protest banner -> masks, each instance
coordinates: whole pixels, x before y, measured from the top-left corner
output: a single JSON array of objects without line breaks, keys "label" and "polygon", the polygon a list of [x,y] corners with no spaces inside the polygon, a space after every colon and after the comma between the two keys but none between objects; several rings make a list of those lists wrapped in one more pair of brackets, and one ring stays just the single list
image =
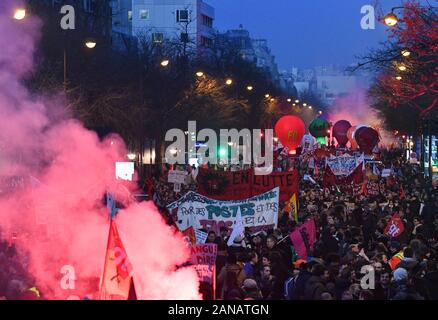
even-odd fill
[{"label": "protest banner", "polygon": [[352,173],[356,168],[362,161],[363,160],[357,160],[359,159],[354,156],[351,156],[346,154],[339,156],[338,157],[332,156],[326,159],[326,163],[327,165],[331,170],[334,175],[339,176],[348,176],[352,174]]},{"label": "protest banner", "polygon": [[240,209],[244,226],[255,232],[269,228],[277,227],[279,206],[278,202],[279,196],[279,187],[257,196],[242,200],[221,201],[209,198],[192,191],[186,194],[178,200],[172,203],[167,206],[168,210],[176,213],[176,224],[180,230],[185,230],[191,226],[195,229],[200,229],[208,231],[213,230],[218,234],[221,227],[232,228],[238,209]]},{"label": "protest banner", "polygon": [[351,195],[355,195],[359,193],[363,186],[364,179],[364,175],[362,170],[362,166],[360,163],[353,172],[348,176],[338,176],[334,175],[330,168],[331,167],[326,167],[324,174],[323,181],[323,187],[328,188],[335,187],[339,189],[339,192]]},{"label": "protest banner", "polygon": [[223,172],[206,169],[200,169],[197,179],[198,185],[198,192],[202,195],[218,200],[242,200],[269,191],[276,187],[280,187],[279,201],[283,202],[288,201],[293,194],[298,192],[298,182],[299,176],[297,170],[282,172],[274,172],[268,175],[256,175],[252,169],[229,172]]},{"label": "protest banner", "polygon": [[174,170],[169,170],[168,175],[168,183],[182,184],[186,184],[186,181],[188,174],[186,171]]},{"label": "protest banner", "polygon": [[196,271],[201,282],[205,282],[213,285],[214,280],[215,268],[217,253],[217,245],[213,243],[209,243],[207,244],[198,244],[191,246],[191,263]]},{"label": "protest banner", "polygon": [[289,235],[295,250],[300,258],[301,259],[307,260],[308,255],[310,254],[313,249],[314,244],[316,240],[316,227],[313,219],[309,220],[299,227]]},{"label": "protest banner", "polygon": [[365,190],[365,194],[369,196],[376,196],[380,194],[380,185],[379,183],[374,181],[368,180],[366,183]]}]

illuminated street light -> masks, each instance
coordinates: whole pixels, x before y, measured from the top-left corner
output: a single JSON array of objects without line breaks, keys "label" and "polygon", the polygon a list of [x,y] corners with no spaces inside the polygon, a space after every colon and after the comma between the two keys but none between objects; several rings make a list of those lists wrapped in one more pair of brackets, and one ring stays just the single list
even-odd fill
[{"label": "illuminated street light", "polygon": [[271,98],[270,101],[273,102],[276,100],[273,98]]},{"label": "illuminated street light", "polygon": [[308,106],[308,109],[312,109],[312,106]]},{"label": "illuminated street light", "polygon": [[292,104],[295,108],[296,104],[295,103]]},{"label": "illuminated street light", "polygon": [[226,85],[231,85],[233,82],[234,81],[230,78],[229,78],[225,81]]},{"label": "illuminated street light", "polygon": [[26,10],[23,8],[19,8],[14,11],[13,19],[14,18],[16,20],[23,20],[25,18],[26,14]]},{"label": "illuminated street light", "polygon": [[318,113],[321,115],[323,112],[320,110]]},{"label": "illuminated street light", "polygon": [[90,49],[94,49],[96,47],[97,43],[93,40],[86,40],[85,42],[85,46]]},{"label": "illuminated street light", "polygon": [[278,142],[278,137],[275,137],[272,139],[276,142]]},{"label": "illuminated street light", "polygon": [[204,75],[205,74],[201,71],[197,71],[199,72],[196,72],[196,76],[199,77],[203,77]]},{"label": "illuminated street light", "polygon": [[298,104],[300,102],[297,98],[297,100],[295,100],[295,103]]},{"label": "illuminated street light", "polygon": [[161,61],[160,65],[163,67],[167,67],[169,65],[170,61],[167,59],[165,59]]},{"label": "illuminated street light", "polygon": [[396,25],[399,21],[398,17],[392,12],[391,12],[384,17],[384,21],[386,25],[392,27]]},{"label": "illuminated street light", "polygon": [[405,49],[401,51],[401,53],[403,56],[404,57],[408,57],[412,54],[411,53],[409,50]]},{"label": "illuminated street light", "polygon": [[288,97],[287,102],[291,102],[293,100],[289,98]]},{"label": "illuminated street light", "polygon": [[401,76],[397,76],[396,79],[397,80],[399,81],[403,79],[402,78]]},{"label": "illuminated street light", "polygon": [[307,105],[307,103],[303,103],[303,106],[306,107]]},{"label": "illuminated street light", "polygon": [[265,98],[270,98],[270,94],[265,94]]},{"label": "illuminated street light", "polygon": [[132,161],[133,160],[135,160],[136,156],[136,154],[130,153],[131,154],[127,154],[127,158]]},{"label": "illuminated street light", "polygon": [[248,91],[252,91],[254,89],[252,85],[248,85],[247,88]]},{"label": "illuminated street light", "polygon": [[399,65],[398,68],[400,71],[406,71],[407,69],[407,67],[406,66],[402,64],[403,65]]}]

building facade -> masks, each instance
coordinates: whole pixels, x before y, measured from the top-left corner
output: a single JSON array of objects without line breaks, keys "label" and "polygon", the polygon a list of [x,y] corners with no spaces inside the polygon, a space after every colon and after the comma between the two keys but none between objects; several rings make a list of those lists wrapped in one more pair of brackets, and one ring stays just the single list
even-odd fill
[{"label": "building facade", "polygon": [[112,0],[113,18],[113,33],[120,36],[145,37],[149,37],[153,42],[160,43],[164,41],[180,41],[198,49],[207,48],[213,45],[214,35],[214,25],[215,13],[214,8],[201,0]]}]

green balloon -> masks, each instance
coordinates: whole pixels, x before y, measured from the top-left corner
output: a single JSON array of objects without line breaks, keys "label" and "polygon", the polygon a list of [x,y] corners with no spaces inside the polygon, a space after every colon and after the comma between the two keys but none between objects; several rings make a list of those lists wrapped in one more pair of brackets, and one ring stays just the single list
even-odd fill
[{"label": "green balloon", "polygon": [[327,120],[326,120],[322,118],[316,118],[316,119],[312,121],[309,127],[309,131],[315,138],[324,137],[328,136],[328,129],[330,129],[330,125]]}]

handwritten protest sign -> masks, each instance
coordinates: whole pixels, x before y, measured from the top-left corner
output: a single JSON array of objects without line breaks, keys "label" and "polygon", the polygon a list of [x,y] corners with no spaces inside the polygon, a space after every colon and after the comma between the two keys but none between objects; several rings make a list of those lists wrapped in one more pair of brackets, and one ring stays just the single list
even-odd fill
[{"label": "handwritten protest sign", "polygon": [[196,271],[201,282],[205,282],[213,285],[214,270],[216,262],[217,252],[217,245],[212,243],[207,244],[198,244],[191,246],[191,262],[193,266]]},{"label": "handwritten protest sign", "polygon": [[231,228],[235,220],[238,209],[240,208],[244,226],[249,228],[253,233],[268,228],[277,227],[278,215],[279,187],[275,189],[247,199],[226,201],[216,200],[203,196],[193,191],[186,194],[178,200],[170,204],[167,208],[172,212],[176,212],[177,219],[176,224],[180,230],[185,230],[192,225],[194,229],[202,229],[208,231],[212,230],[219,234],[220,227]]},{"label": "handwritten protest sign", "polygon": [[168,173],[168,182],[170,183],[181,184],[185,184],[188,174],[187,172],[178,170],[170,170]]},{"label": "handwritten protest sign", "polygon": [[203,230],[197,230],[195,231],[196,243],[200,244],[204,244],[206,242],[208,235],[207,233],[202,231]]}]

